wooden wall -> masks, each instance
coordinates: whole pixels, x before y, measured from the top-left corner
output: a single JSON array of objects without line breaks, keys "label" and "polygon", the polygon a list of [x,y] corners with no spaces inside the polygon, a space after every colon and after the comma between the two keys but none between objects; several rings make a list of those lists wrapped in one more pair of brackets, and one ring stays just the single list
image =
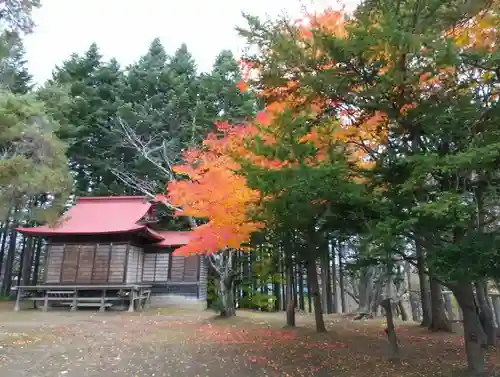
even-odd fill
[{"label": "wooden wall", "polygon": [[127,263],[127,268],[126,283],[138,283],[142,282],[143,267],[144,253],[142,248],[136,246],[130,245],[129,248]]},{"label": "wooden wall", "polygon": [[85,284],[154,283],[159,295],[178,295],[206,300],[208,267],[205,257],[199,255],[187,256],[173,256],[169,249],[158,252],[146,252],[140,247],[132,245],[126,242],[90,244],[78,243],[52,243],[48,245],[45,284]]},{"label": "wooden wall", "polygon": [[50,284],[58,283],[63,284],[91,284],[120,283],[124,282],[127,251],[129,246],[128,243],[81,244],[69,243],[65,244],[59,243],[49,243],[47,256],[45,283]]},{"label": "wooden wall", "polygon": [[169,253],[144,253],[144,259],[143,276],[142,278],[144,282],[163,282],[168,280],[168,275],[170,255]]},{"label": "wooden wall", "polygon": [[164,252],[159,252],[155,253],[144,253],[143,282],[187,282],[198,283],[200,260],[200,256],[196,255],[187,257],[181,256],[174,256],[170,253]]}]

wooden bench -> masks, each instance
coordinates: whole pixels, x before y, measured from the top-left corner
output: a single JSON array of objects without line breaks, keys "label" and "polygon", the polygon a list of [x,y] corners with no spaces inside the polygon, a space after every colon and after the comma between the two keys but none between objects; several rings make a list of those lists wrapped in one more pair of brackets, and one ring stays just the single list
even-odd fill
[{"label": "wooden bench", "polygon": [[[99,301],[92,300],[94,301],[90,302],[77,302],[76,305],[78,307],[96,307],[100,308],[102,305],[103,304]],[[60,304],[63,306],[67,306],[72,307],[73,305],[74,304],[69,302],[65,302]],[[113,304],[109,302],[105,302],[104,305],[105,308],[109,308],[113,306]],[[81,301],[81,299],[78,300]]]},{"label": "wooden bench", "polygon": [[[49,302],[58,302],[62,306],[69,306],[71,311],[75,311],[79,307],[99,307],[99,311],[105,311],[105,309],[113,306],[112,301],[122,301],[125,299],[129,299],[129,311],[133,312],[137,306],[141,310],[148,305],[151,295],[151,286],[132,285],[84,286],[67,286],[67,288],[62,286],[45,286],[20,286],[18,292],[14,311],[20,311],[20,300],[26,300],[33,301],[36,307],[36,302],[43,301],[43,310],[48,311]],[[94,292],[99,291],[102,293],[100,297],[95,297],[98,295],[86,296],[78,296],[82,292]],[[124,291],[125,294],[107,296],[107,291]]]}]

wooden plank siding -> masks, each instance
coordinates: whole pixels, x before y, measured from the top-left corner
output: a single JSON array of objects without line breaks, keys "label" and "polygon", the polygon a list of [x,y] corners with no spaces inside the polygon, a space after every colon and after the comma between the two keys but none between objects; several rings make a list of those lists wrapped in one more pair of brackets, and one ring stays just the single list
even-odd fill
[{"label": "wooden plank siding", "polygon": [[174,282],[177,282],[184,281],[184,273],[185,257],[183,256],[175,256],[173,255],[171,259],[172,259],[172,264],[170,268],[170,280]]},{"label": "wooden plank siding", "polygon": [[112,244],[113,243],[97,244],[75,244],[49,243],[47,247],[47,256],[45,282],[47,284],[89,284],[120,283],[124,283],[124,271],[128,244],[124,243]]},{"label": "wooden plank siding", "polygon": [[92,273],[92,283],[106,283],[107,279],[109,260],[109,244],[97,244],[96,247],[94,266]]},{"label": "wooden plank siding", "polygon": [[207,301],[207,289],[208,265],[204,256],[197,255],[185,257],[172,255],[171,250],[164,249],[159,252],[144,252],[143,248],[126,242],[114,243],[49,243],[47,252],[46,275],[45,284],[118,284],[153,283],[153,301],[167,305],[180,303],[183,299],[190,303]]},{"label": "wooden plank siding", "polygon": [[47,255],[45,281],[47,283],[60,283],[61,269],[64,251],[64,245],[60,244],[47,244]]},{"label": "wooden plank siding", "polygon": [[144,255],[143,270],[142,277],[143,281],[148,282],[154,282],[155,280],[155,273],[157,253],[145,253]]},{"label": "wooden plank siding", "polygon": [[139,256],[137,272],[137,276],[136,281],[140,283],[141,281],[142,283],[142,278],[144,262],[144,252],[142,248],[139,248]]},{"label": "wooden plank siding", "polygon": [[70,245],[65,245],[63,258],[62,262],[60,283],[73,283],[76,281],[77,273],[77,268],[79,263],[80,245],[74,244],[68,244]]},{"label": "wooden plank siding", "polygon": [[142,248],[135,246],[130,245],[129,249],[127,266],[126,283],[140,283],[142,280],[142,272],[143,262],[142,262],[144,254]]},{"label": "wooden plank siding", "polygon": [[110,244],[111,254],[111,259],[109,264],[108,283],[120,283],[124,281],[124,274],[126,266],[126,260],[127,256],[128,244]]},{"label": "wooden plank siding", "polygon": [[169,260],[170,253],[144,253],[143,272],[143,282],[164,282],[168,280]]},{"label": "wooden plank siding", "polygon": [[81,245],[79,249],[79,257],[78,261],[76,281],[83,284],[90,284],[92,279],[92,274],[94,262],[95,245],[90,244],[88,245]]},{"label": "wooden plank siding", "polygon": [[186,282],[197,282],[198,280],[198,268],[200,259],[200,255],[191,255],[193,256],[188,256],[184,258],[184,265],[183,280]]},{"label": "wooden plank siding", "polygon": [[169,254],[165,253],[157,253],[156,258],[155,270],[155,274],[154,281],[165,281],[168,279],[169,261]]}]

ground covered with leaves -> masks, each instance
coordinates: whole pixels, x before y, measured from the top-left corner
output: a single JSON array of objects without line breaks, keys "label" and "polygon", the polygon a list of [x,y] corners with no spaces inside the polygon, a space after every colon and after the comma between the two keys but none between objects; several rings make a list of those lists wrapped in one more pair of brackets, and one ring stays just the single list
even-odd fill
[{"label": "ground covered with leaves", "polygon": [[[269,314],[240,312],[237,318],[226,320],[214,319],[212,313],[197,313],[178,310],[154,310],[144,313],[99,313],[82,311],[76,313],[25,311],[19,313],[3,310],[0,314],[0,369],[2,377],[98,377],[125,376],[138,377],[173,377],[274,376],[291,377],[314,376],[318,377],[353,376],[451,376],[464,365],[465,359],[462,349],[461,338],[457,335],[432,334],[415,326],[403,325],[398,327],[403,357],[402,361],[397,363],[388,361],[388,349],[382,322],[357,322],[336,316],[327,318],[329,334],[315,334],[309,315],[298,315],[299,329],[283,329],[283,313]],[[495,351],[488,356],[491,369],[500,368],[500,355]]]}]

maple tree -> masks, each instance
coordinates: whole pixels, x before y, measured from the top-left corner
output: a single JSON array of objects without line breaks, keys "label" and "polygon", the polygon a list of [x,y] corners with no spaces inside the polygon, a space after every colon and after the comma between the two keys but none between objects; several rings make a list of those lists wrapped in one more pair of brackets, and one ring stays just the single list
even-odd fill
[{"label": "maple tree", "polygon": [[218,130],[224,133],[224,138],[211,133],[205,141],[201,149],[192,149],[184,154],[185,163],[174,167],[174,171],[178,174],[188,178],[172,182],[168,185],[169,201],[182,208],[180,215],[209,220],[204,224],[194,228],[190,243],[176,250],[176,254],[205,253],[214,253],[226,248],[240,249],[244,243],[249,241],[250,235],[263,227],[262,223],[248,220],[247,214],[258,205],[260,195],[258,191],[248,188],[245,178],[238,174],[239,165],[232,157],[233,151],[244,151],[241,134],[247,130],[243,127],[229,128],[228,123],[217,123]]},{"label": "maple tree", "polygon": [[192,217],[205,222],[193,228],[190,243],[175,250],[175,254],[185,255],[195,253],[206,254],[217,277],[217,288],[221,315],[226,317],[234,315],[235,310],[233,297],[235,272],[233,268],[233,250],[241,250],[248,249],[243,245],[248,242],[252,234],[262,228],[264,224],[250,219],[250,213],[258,208],[261,193],[256,190],[249,188],[244,177],[238,174],[240,166],[234,158],[234,153],[245,153],[243,136],[249,132],[246,126],[231,127],[225,122],[221,122],[217,124],[218,133],[212,133],[205,139],[201,148],[192,148],[184,154],[185,163],[174,167],[175,173],[184,178],[169,183],[167,201],[180,208],[179,215]]}]

